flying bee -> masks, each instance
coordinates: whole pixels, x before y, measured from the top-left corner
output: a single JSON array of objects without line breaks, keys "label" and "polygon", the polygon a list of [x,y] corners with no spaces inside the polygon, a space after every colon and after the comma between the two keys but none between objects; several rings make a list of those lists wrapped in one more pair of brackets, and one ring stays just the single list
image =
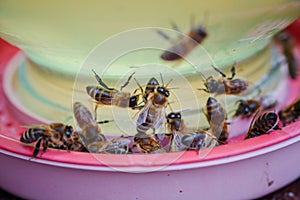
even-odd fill
[{"label": "flying bee", "polygon": [[257,112],[259,110],[265,110],[270,109],[275,107],[277,103],[277,100],[271,95],[262,95],[257,98],[244,100],[238,100],[238,107],[233,117],[236,117],[241,116],[242,118],[246,118],[251,116]]},{"label": "flying bee", "polygon": [[127,154],[132,153],[132,151],[130,147],[131,140],[129,138],[123,137],[122,136],[120,137],[114,138],[108,141],[107,142],[105,146],[104,146],[102,151],[100,151],[104,153],[119,154]]},{"label": "flying bee", "polygon": [[167,120],[168,128],[173,134],[173,138],[171,142],[172,151],[180,151],[188,149],[191,149],[198,150],[202,148],[206,148],[218,145],[218,139],[214,136],[207,132],[203,130],[199,130],[195,129],[187,128],[181,116],[181,112],[172,112],[167,115]]},{"label": "flying bee", "polygon": [[227,124],[228,124],[227,119],[227,115],[226,111],[222,105],[214,98],[213,97],[209,97],[206,104],[206,112],[203,113],[206,115],[207,120],[210,125],[211,133],[219,139],[220,141],[225,142],[227,139],[229,134]]},{"label": "flying bee", "polygon": [[141,152],[146,153],[154,153],[158,152],[163,151],[163,148],[159,145],[158,141],[153,138],[152,136],[145,133],[137,133],[134,138],[134,141],[136,146]]},{"label": "flying bee", "polygon": [[[207,36],[208,35],[206,29],[201,25],[196,26],[194,23],[191,23],[191,27],[189,31],[186,35],[179,38],[177,42],[172,42],[172,39],[163,32],[159,30],[158,33],[160,35],[165,39],[168,40],[173,43],[173,46],[172,46],[167,50],[162,53],[161,58],[162,59],[166,61],[172,61],[179,60],[185,57],[195,48],[202,43]],[[178,32],[181,32],[178,27],[174,22],[173,25],[173,29]]]},{"label": "flying bee", "polygon": [[278,125],[278,115],[274,112],[266,112],[262,114],[255,120],[255,116],[252,121],[249,129],[246,135],[245,139],[247,139],[259,136],[265,134],[266,134],[273,130],[278,130],[280,129]]},{"label": "flying bee", "polygon": [[296,45],[294,40],[292,36],[286,32],[285,31],[281,31],[275,35],[274,38],[281,46],[283,55],[285,56],[285,58],[288,68],[289,75],[292,79],[296,79],[298,75],[299,67],[299,63],[295,55],[295,47]]},{"label": "flying bee", "polygon": [[96,101],[95,110],[95,118],[96,116],[97,108],[99,104],[108,105],[112,105],[124,108],[128,107],[133,109],[137,109],[139,100],[140,94],[131,95],[131,94],[126,92],[122,92],[122,89],[128,85],[130,81],[134,74],[134,73],[131,74],[125,84],[121,87],[120,91],[114,88],[111,88],[106,85],[102,80],[98,74],[93,70],[95,77],[100,86],[88,86],[87,85],[86,90],[89,96]]},{"label": "flying bee", "polygon": [[159,128],[163,123],[165,118],[165,109],[168,104],[168,98],[170,94],[168,89],[167,88],[168,84],[172,81],[171,79],[169,82],[166,86],[158,86],[156,87],[154,92],[150,93],[147,102],[143,108],[140,112],[137,121],[137,132],[140,133],[146,133],[151,127],[155,133],[155,129]]},{"label": "flying bee", "polygon": [[231,77],[226,78],[226,74],[219,69],[213,66],[212,66],[215,71],[222,75],[222,78],[217,80],[215,79],[211,76],[207,78],[206,79],[204,83],[205,87],[206,88],[200,88],[197,90],[202,90],[208,93],[215,93],[216,95],[223,94],[230,94],[235,95],[239,94],[247,89],[249,83],[245,80],[239,79],[234,79],[235,75],[235,64],[234,64],[231,69]]},{"label": "flying bee", "polygon": [[73,141],[72,138],[74,133],[73,131],[73,127],[62,123],[52,123],[50,124],[45,124],[35,125],[29,126],[29,127],[21,136],[20,141],[24,143],[31,143],[36,142],[36,144],[33,153],[33,157],[37,157],[41,144],[43,148],[43,154],[47,149],[48,147],[62,149],[66,149],[71,150],[71,146],[73,145]]},{"label": "flying bee", "polygon": [[[78,125],[81,129],[81,136],[84,143],[88,150],[89,151],[94,153],[99,152],[100,152],[106,143],[107,141],[106,137],[101,133],[101,129],[99,126],[97,121],[95,121],[90,111],[82,104],[76,101],[73,105],[73,113]],[[104,121],[104,123],[108,122],[109,121]]]},{"label": "flying bee", "polygon": [[279,118],[283,125],[284,126],[285,126],[291,123],[296,121],[300,116],[300,97],[299,99],[288,105],[284,108],[282,109],[278,112]]}]

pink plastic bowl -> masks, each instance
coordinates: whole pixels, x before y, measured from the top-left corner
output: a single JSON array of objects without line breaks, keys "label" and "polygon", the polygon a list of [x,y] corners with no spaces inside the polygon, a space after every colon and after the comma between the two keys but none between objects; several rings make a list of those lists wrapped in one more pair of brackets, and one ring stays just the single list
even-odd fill
[{"label": "pink plastic bowl", "polygon": [[[130,155],[92,154],[50,149],[40,158],[31,158],[33,148],[19,143],[18,140],[22,132],[18,118],[25,119],[30,122],[34,122],[34,118],[28,115],[20,108],[16,107],[7,99],[0,102],[0,157],[1,161],[0,170],[0,187],[18,196],[28,199],[252,199],[262,196],[278,189],[291,182],[300,176],[300,157],[298,152],[300,148],[300,121],[292,124],[278,131],[274,131],[270,134],[247,140],[213,148],[205,157],[201,157],[194,151],[179,152],[160,154],[136,154]],[[0,52],[0,75],[2,83],[4,71],[24,58],[23,53],[2,40],[0,44],[0,49],[5,50]],[[300,91],[300,80],[293,81],[289,80],[290,88],[290,100],[294,99]],[[300,39],[300,19],[288,30]],[[0,90],[1,96],[5,96],[1,86]],[[8,129],[10,134],[1,132]]]}]

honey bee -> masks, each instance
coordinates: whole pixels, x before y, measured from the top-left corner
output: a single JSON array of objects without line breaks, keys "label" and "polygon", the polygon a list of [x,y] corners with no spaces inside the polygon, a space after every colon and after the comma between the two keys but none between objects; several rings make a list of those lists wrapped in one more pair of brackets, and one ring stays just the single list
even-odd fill
[{"label": "honey bee", "polygon": [[168,104],[168,98],[170,94],[168,89],[167,88],[167,87],[170,82],[165,86],[158,86],[156,87],[154,92],[150,93],[146,104],[143,108],[139,114],[137,121],[137,132],[140,133],[146,133],[151,127],[154,131],[163,124],[165,117],[165,109]]},{"label": "honey bee", "polygon": [[[158,35],[159,34],[164,38],[172,42],[174,45],[172,46],[167,50],[162,53],[161,58],[162,59],[166,61],[172,61],[179,60],[185,57],[196,47],[204,41],[204,40],[207,36],[208,35],[206,29],[201,25],[195,26],[193,23],[188,33],[184,36],[180,38],[177,42],[173,43],[171,39],[171,38],[161,31],[158,31]],[[181,32],[175,23],[173,25],[173,29],[174,29],[179,32]]]},{"label": "honey bee", "polygon": [[121,87],[120,91],[114,88],[111,88],[106,85],[102,80],[98,74],[93,70],[95,77],[100,86],[88,86],[87,85],[86,90],[89,96],[96,101],[95,110],[95,118],[98,105],[99,104],[108,105],[112,105],[124,108],[130,107],[128,108],[137,109],[138,107],[139,98],[140,94],[132,95],[131,94],[126,92],[122,92],[122,89],[128,85],[131,78],[133,77],[134,73],[130,75],[128,79],[125,84]]},{"label": "honey bee", "polygon": [[254,117],[249,129],[246,135],[245,139],[247,139],[259,136],[265,134],[266,134],[273,130],[278,130],[280,129],[278,125],[278,115],[274,112],[266,112],[262,114],[255,120],[254,121],[255,117]]},{"label": "honey bee", "polygon": [[135,144],[140,151],[144,153],[156,153],[164,150],[163,149],[159,144],[158,141],[153,138],[152,136],[145,133],[137,133],[134,138],[134,140]]},{"label": "honey bee", "polygon": [[292,36],[286,32],[284,31],[279,31],[281,32],[277,33],[274,37],[276,41],[278,41],[281,46],[283,55],[285,56],[286,62],[288,66],[288,69],[289,75],[292,79],[296,79],[298,75],[299,68],[299,64],[294,52],[295,50],[295,42]]},{"label": "honey bee", "polygon": [[216,146],[220,145],[219,144],[218,140],[219,141],[216,137],[212,135],[208,132],[203,130],[199,130],[196,132],[192,133],[183,135],[181,142],[188,150],[199,150],[203,148],[208,148]]},{"label": "honey bee", "polygon": [[60,149],[71,150],[81,150],[83,144],[79,141],[81,140],[76,141],[76,148],[74,147],[75,143],[73,143],[74,135],[73,127],[62,123],[53,123],[49,124],[42,124],[29,126],[29,127],[21,136],[20,141],[24,143],[31,143],[36,142],[36,144],[33,153],[33,157],[37,157],[41,144],[43,148],[43,154],[47,149],[48,147]]},{"label": "honey bee", "polygon": [[296,121],[300,116],[300,97],[299,99],[290,104],[278,112],[279,118],[283,125],[284,126],[288,125],[289,124]]},{"label": "honey bee", "polygon": [[234,79],[235,75],[235,64],[234,64],[231,69],[231,76],[232,77],[226,78],[226,74],[219,69],[213,66],[212,66],[215,71],[222,75],[222,78],[217,80],[215,79],[211,76],[207,78],[206,79],[204,83],[205,87],[206,88],[200,88],[197,90],[202,90],[208,93],[215,93],[216,95],[223,94],[230,94],[234,95],[239,94],[247,89],[248,85],[248,82],[244,80],[240,79]]},{"label": "honey bee", "polygon": [[198,150],[202,148],[206,148],[218,145],[218,139],[214,136],[207,132],[203,130],[199,130],[195,129],[187,128],[181,116],[181,112],[172,112],[167,115],[167,120],[168,128],[173,134],[173,138],[171,142],[172,151],[180,151],[189,149]]},{"label": "honey bee", "polygon": [[225,142],[227,139],[229,134],[227,124],[228,124],[227,119],[227,115],[226,111],[223,107],[215,98],[211,97],[209,97],[206,104],[206,112],[203,113],[205,114],[209,124],[210,124],[211,133],[218,138],[221,142]]},{"label": "honey bee", "polygon": [[117,154],[127,154],[132,153],[132,151],[130,147],[131,140],[129,138],[123,137],[122,136],[120,137],[114,138],[108,141],[103,148],[104,149],[100,152],[106,153]]},{"label": "honey bee", "polygon": [[73,103],[73,113],[78,125],[81,129],[81,136],[83,141],[89,152],[91,152],[96,153],[101,151],[105,145],[107,141],[106,137],[101,133],[101,129],[99,126],[97,121],[95,121],[91,113],[85,106],[78,102]]},{"label": "honey bee", "polygon": [[257,112],[259,110],[265,110],[270,109],[275,107],[277,103],[277,101],[273,96],[269,95],[262,95],[257,98],[245,100],[238,100],[238,107],[233,117],[237,117],[240,116],[244,118],[250,117],[251,116]]}]

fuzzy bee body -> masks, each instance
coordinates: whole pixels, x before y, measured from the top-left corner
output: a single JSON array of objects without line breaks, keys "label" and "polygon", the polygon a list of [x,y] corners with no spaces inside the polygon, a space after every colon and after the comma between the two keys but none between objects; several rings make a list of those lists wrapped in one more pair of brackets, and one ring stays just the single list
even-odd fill
[{"label": "fuzzy bee body", "polygon": [[253,121],[246,135],[245,139],[247,139],[259,136],[265,134],[266,134],[273,130],[280,129],[278,125],[278,115],[274,112],[266,112],[262,114],[257,118],[257,119]]},{"label": "fuzzy bee body", "polygon": [[240,117],[245,118],[252,116],[259,110],[265,110],[270,109],[275,107],[277,103],[277,101],[273,96],[269,95],[262,95],[257,98],[244,100],[240,100],[236,101],[239,102],[238,107],[234,115],[234,117],[242,116]]},{"label": "fuzzy bee body", "polygon": [[215,98],[211,97],[209,97],[206,104],[206,117],[210,125],[211,133],[215,136],[221,141],[224,142],[227,140],[229,133],[228,134],[227,119],[227,115],[226,111],[223,107]]},{"label": "fuzzy bee body", "polygon": [[244,91],[248,88],[248,83],[246,80],[240,79],[234,79],[235,73],[235,66],[233,65],[231,69],[232,75],[232,76],[228,78],[227,79],[225,74],[219,69],[213,66],[212,65],[213,69],[222,75],[222,78],[221,78],[217,80],[215,79],[211,76],[206,79],[204,83],[205,88],[201,88],[198,90],[202,90],[208,93],[219,95],[222,94],[226,94],[235,95],[239,94]]},{"label": "fuzzy bee body", "polygon": [[172,146],[172,151],[180,151],[189,149],[198,150],[202,148],[206,148],[218,145],[218,139],[214,136],[207,132],[203,130],[192,129],[185,126],[185,124],[182,118],[180,113],[179,113],[172,112],[167,115],[167,120],[168,128],[173,134],[173,138],[171,146]]},{"label": "fuzzy bee body", "polygon": [[[33,153],[33,157],[36,157],[39,151],[41,144],[43,147],[43,152],[45,152],[46,151],[48,147],[60,149],[71,150],[71,146],[72,146],[74,142],[72,138],[74,134],[72,126],[66,125],[62,123],[53,123],[49,124],[31,125],[21,136],[20,141],[24,143],[31,143],[36,142],[36,144]],[[74,150],[79,150],[79,148],[77,149],[74,148]]]},{"label": "fuzzy bee body", "polygon": [[152,77],[148,82],[145,88],[145,90],[143,96],[144,100],[147,101],[150,94],[155,92],[156,87],[160,86],[159,85],[159,83],[156,78]]},{"label": "fuzzy bee body", "polygon": [[77,123],[81,129],[81,136],[83,139],[85,145],[90,152],[99,152],[103,147],[106,143],[106,137],[101,133],[101,129],[98,124],[94,119],[91,113],[85,106],[78,102],[75,102],[73,106],[73,110],[75,119],[76,119]]},{"label": "fuzzy bee body", "polygon": [[150,94],[149,99],[144,107],[141,111],[138,117],[137,124],[137,132],[140,133],[146,133],[150,128],[154,129],[154,130],[158,128],[163,124],[165,117],[165,109],[168,104],[168,100],[167,99],[169,96],[169,92],[167,88],[163,87],[159,86],[161,87],[157,87],[155,92]]},{"label": "fuzzy bee body", "polygon": [[163,150],[163,148],[159,145],[158,141],[153,138],[152,136],[145,133],[137,133],[134,138],[134,141],[137,147],[141,152],[146,153],[153,153],[158,152]]},{"label": "fuzzy bee body", "polygon": [[299,61],[298,61],[296,56],[295,55],[295,47],[296,45],[294,40],[292,36],[286,32],[282,31],[281,31],[274,36],[275,40],[278,41],[281,46],[283,55],[284,55],[288,67],[288,71],[289,75],[292,79],[296,79],[298,77],[299,73]]},{"label": "fuzzy bee body", "polygon": [[106,105],[112,105],[120,107],[125,108],[129,107],[134,109],[137,105],[139,96],[137,95],[133,95],[132,97],[130,93],[122,92],[121,92],[117,90],[107,90],[98,86],[87,86],[86,89],[88,94],[92,99],[96,100],[96,103]]},{"label": "fuzzy bee body", "polygon": [[199,150],[203,148],[207,148],[216,146],[220,143],[218,143],[218,139],[214,136],[203,130],[199,130],[197,131],[193,132],[195,133],[186,134],[182,137],[181,142],[183,145],[187,147],[187,149],[195,150]]},{"label": "fuzzy bee body", "polygon": [[294,122],[299,119],[300,115],[300,99],[298,99],[278,112],[279,117],[281,122],[282,122],[283,126],[285,126],[293,122]]},{"label": "fuzzy bee body", "polygon": [[121,137],[117,137],[112,139],[107,142],[102,151],[103,153],[120,154],[127,154],[132,153],[132,151],[130,147],[131,140],[129,138]]}]

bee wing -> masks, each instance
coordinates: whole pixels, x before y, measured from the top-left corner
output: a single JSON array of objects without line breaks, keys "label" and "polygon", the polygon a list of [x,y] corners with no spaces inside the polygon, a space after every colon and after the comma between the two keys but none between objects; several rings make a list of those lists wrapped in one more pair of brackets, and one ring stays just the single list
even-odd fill
[{"label": "bee wing", "polygon": [[160,127],[164,122],[166,117],[165,111],[165,107],[164,106],[158,114],[158,117],[156,119],[153,124],[153,128],[156,129]]},{"label": "bee wing", "polygon": [[152,105],[152,101],[150,100],[148,100],[144,108],[140,111],[137,121],[136,125],[138,126],[144,123],[146,120],[148,113],[148,111],[151,105]]},{"label": "bee wing", "polygon": [[258,112],[257,110],[253,117],[249,126],[247,133],[248,134],[251,129],[252,129],[253,125],[258,117],[259,115],[262,111],[261,109],[258,109]]},{"label": "bee wing", "polygon": [[48,124],[32,124],[30,125],[23,125],[22,127],[29,129],[30,128],[38,128],[48,130],[52,130]]},{"label": "bee wing", "polygon": [[73,110],[74,116],[80,128],[84,128],[87,124],[93,124],[95,127],[97,124],[97,123],[94,119],[92,114],[85,106],[80,103],[76,102],[73,106]]}]

